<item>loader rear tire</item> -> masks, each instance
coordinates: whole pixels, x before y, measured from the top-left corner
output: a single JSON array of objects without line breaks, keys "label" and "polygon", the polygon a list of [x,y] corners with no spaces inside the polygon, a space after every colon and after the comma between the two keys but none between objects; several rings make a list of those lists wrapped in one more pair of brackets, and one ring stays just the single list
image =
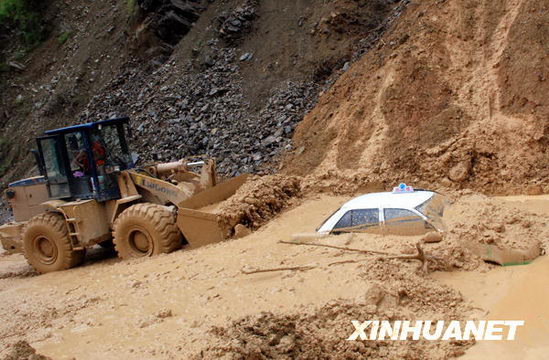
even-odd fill
[{"label": "loader rear tire", "polygon": [[46,273],[56,271],[65,270],[81,264],[85,256],[85,250],[72,250],[72,248],[65,220],[62,215],[55,213],[44,213],[31,218],[24,229],[23,238],[23,252],[25,257],[31,266],[41,273]]},{"label": "loader rear tire", "polygon": [[143,203],[134,205],[123,211],[114,223],[114,244],[119,257],[124,259],[153,256],[158,254],[171,252],[180,248],[182,243],[182,236],[176,223],[176,215],[168,208],[164,206],[150,203]]}]

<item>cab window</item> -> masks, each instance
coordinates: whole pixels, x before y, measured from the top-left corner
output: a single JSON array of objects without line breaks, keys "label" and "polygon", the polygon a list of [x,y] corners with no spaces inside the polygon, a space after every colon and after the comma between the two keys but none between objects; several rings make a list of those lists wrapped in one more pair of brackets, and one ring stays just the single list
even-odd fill
[{"label": "cab window", "polygon": [[370,229],[379,225],[379,209],[358,209],[348,211],[338,222],[334,227],[332,231],[343,231],[347,232],[358,231],[356,232],[364,231]]}]

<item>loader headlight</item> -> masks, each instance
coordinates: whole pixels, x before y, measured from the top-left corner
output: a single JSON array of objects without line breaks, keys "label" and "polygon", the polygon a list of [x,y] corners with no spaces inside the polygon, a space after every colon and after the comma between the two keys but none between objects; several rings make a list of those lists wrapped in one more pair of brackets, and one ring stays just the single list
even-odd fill
[{"label": "loader headlight", "polygon": [[14,190],[13,190],[10,189],[5,192],[6,196],[8,199],[12,199],[14,198],[16,194]]}]

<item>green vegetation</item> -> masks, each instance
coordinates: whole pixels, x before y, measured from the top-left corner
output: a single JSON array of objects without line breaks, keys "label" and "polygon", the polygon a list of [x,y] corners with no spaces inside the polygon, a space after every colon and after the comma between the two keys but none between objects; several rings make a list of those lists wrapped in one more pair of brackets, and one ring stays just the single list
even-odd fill
[{"label": "green vegetation", "polygon": [[72,34],[72,32],[68,31],[66,31],[62,33],[58,36],[58,41],[60,44],[64,44],[70,37]]},{"label": "green vegetation", "polygon": [[136,0],[127,0],[127,3],[128,13],[133,16],[134,15],[135,15],[137,8]]},{"label": "green vegetation", "polygon": [[24,41],[29,46],[33,46],[41,42],[45,37],[44,27],[39,14],[36,10],[40,5],[40,2],[35,0],[0,0],[0,25],[5,25],[6,27],[13,26],[19,30]]}]

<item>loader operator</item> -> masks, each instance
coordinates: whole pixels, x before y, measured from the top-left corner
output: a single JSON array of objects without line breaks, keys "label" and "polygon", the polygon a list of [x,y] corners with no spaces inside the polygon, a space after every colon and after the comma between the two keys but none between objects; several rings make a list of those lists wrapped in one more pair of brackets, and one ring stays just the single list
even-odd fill
[{"label": "loader operator", "polygon": [[94,157],[95,163],[99,173],[103,175],[105,171],[104,167],[106,163],[106,151],[104,146],[102,145],[101,140],[99,135],[92,135],[92,152]]},{"label": "loader operator", "polygon": [[[77,167],[82,171],[77,171],[72,174],[76,177],[80,177],[86,175],[90,175],[90,169],[88,157],[86,149],[83,147],[79,149],[77,139],[73,137],[69,139],[69,145],[73,154],[73,159],[71,165],[72,169]],[[100,137],[97,135],[93,135],[92,140],[92,151],[95,163],[100,174],[104,174],[104,168],[106,156],[106,152],[105,148],[101,143]]]},{"label": "loader operator", "polygon": [[68,143],[70,151],[70,155],[72,159],[71,164],[71,168],[74,177],[81,177],[88,173],[89,173],[89,164],[87,154],[85,148],[79,146],[79,142],[75,135],[68,138]]}]

